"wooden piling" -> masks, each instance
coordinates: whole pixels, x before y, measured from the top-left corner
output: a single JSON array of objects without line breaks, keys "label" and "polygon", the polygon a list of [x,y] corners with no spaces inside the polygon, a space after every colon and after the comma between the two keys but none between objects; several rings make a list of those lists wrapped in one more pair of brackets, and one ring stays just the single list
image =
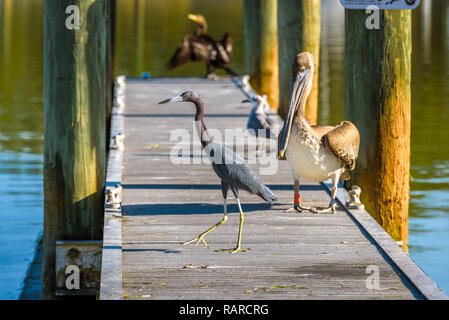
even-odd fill
[{"label": "wooden piling", "polygon": [[279,114],[284,117],[288,106],[291,82],[291,67],[293,59],[298,53],[306,51],[313,54],[315,62],[315,70],[312,89],[307,102],[306,113],[307,119],[313,124],[317,124],[318,108],[319,68],[320,43],[321,25],[321,0],[278,0],[279,49]]},{"label": "wooden piling", "polygon": [[134,8],[135,12],[134,13],[134,26],[135,40],[136,56],[135,60],[136,62],[135,66],[136,66],[135,74],[139,76],[141,75],[145,68],[145,45],[146,47],[145,38],[145,26],[146,22],[145,18],[146,6],[146,0],[136,0]]},{"label": "wooden piling", "polygon": [[260,9],[260,4],[259,0],[244,0],[244,19],[243,24],[244,28],[243,31],[244,35],[245,67],[245,71],[250,77],[253,86],[255,86],[254,79],[260,77],[256,74],[258,69],[258,62],[260,59],[260,50],[259,52],[260,44],[260,27],[259,29],[260,21],[259,13]]},{"label": "wooden piling", "polygon": [[105,136],[106,140],[106,148],[110,147],[108,145],[110,134],[110,125],[112,112],[114,91],[114,87],[115,71],[114,64],[115,58],[115,26],[116,0],[107,0],[106,5],[107,33],[106,46],[107,50],[106,63],[106,82],[107,90],[109,90],[106,95],[106,132]]},{"label": "wooden piling", "polygon": [[360,132],[361,142],[358,161],[355,171],[352,175],[352,183],[362,187],[362,200],[368,211],[396,241],[401,241],[403,249],[407,250],[409,194],[411,99],[410,83],[411,79],[411,10],[380,10],[380,29],[367,30],[365,23],[368,16],[363,10],[346,10],[345,23],[345,117],[356,124]]},{"label": "wooden piling", "polygon": [[278,46],[277,9],[277,0],[245,0],[244,7],[244,16],[245,20],[244,24],[245,46],[245,50],[249,50],[245,54],[245,59],[248,64],[246,69],[250,77],[250,82],[254,89],[261,94],[266,94],[270,105],[273,110],[277,110],[278,106],[279,96]]},{"label": "wooden piling", "polygon": [[[105,142],[106,96],[109,92],[106,82],[107,32],[106,4],[108,0],[45,0],[44,5],[44,112],[45,118],[44,141],[44,224],[43,247],[43,296],[47,299],[53,298],[55,290],[55,240],[102,240],[104,179],[105,175]],[[65,23],[68,16],[65,12],[68,5],[77,5],[80,13],[80,30],[68,30]]]}]

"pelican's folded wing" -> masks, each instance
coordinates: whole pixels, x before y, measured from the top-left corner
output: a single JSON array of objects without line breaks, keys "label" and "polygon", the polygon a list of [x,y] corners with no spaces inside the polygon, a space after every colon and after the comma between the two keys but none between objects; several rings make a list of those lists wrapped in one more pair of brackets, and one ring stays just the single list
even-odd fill
[{"label": "pelican's folded wing", "polygon": [[352,170],[354,169],[358,154],[360,141],[360,137],[358,129],[355,125],[348,121],[343,121],[332,130],[326,134],[322,136],[321,140],[324,146],[337,157],[343,161],[347,169]]}]

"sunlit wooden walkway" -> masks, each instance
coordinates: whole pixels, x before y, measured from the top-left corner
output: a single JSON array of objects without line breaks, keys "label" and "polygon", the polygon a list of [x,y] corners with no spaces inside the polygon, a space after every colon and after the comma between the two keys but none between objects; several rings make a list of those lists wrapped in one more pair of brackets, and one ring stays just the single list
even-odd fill
[{"label": "sunlit wooden walkway", "polygon": [[[292,205],[292,179],[286,161],[277,162],[278,167],[276,175],[260,175],[278,197],[278,202],[272,206],[262,202],[258,197],[242,192],[241,199],[245,217],[242,245],[249,252],[236,254],[220,253],[213,250],[234,247],[238,231],[238,211],[231,193],[229,199],[231,213],[228,222],[205,237],[210,247],[181,245],[221,219],[223,214],[222,198],[219,180],[207,164],[173,164],[169,155],[178,138],[170,141],[171,133],[178,129],[186,129],[192,136],[194,107],[187,103],[157,105],[158,101],[174,96],[186,90],[194,90],[204,97],[206,108],[206,125],[211,129],[245,128],[251,105],[240,103],[245,94],[229,79],[214,81],[190,78],[168,79],[127,80],[125,107],[122,115],[114,114],[115,119],[122,119],[125,147],[120,159],[122,164],[121,173],[110,179],[109,184],[122,183],[122,208],[114,214],[108,211],[105,221],[105,238],[103,254],[102,299],[420,299],[445,297],[441,291],[380,227],[364,210],[349,211],[341,206],[335,215],[317,214],[288,214],[283,211]],[[326,206],[330,200],[325,185],[305,182],[302,186],[302,194],[305,205]],[[379,288],[373,288],[370,280],[375,278],[377,269],[379,277]],[[197,148],[192,148],[191,162],[201,156]],[[345,204],[347,193],[341,188],[338,199]],[[258,163],[252,166],[257,169],[264,166]],[[253,159],[255,155],[249,154],[245,158]]]}]

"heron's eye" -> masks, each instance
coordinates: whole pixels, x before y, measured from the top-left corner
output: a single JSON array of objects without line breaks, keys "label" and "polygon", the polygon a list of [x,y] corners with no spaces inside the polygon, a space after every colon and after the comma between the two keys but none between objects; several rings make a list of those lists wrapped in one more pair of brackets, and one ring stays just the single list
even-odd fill
[{"label": "heron's eye", "polygon": [[190,96],[190,94],[189,93],[185,93],[183,96],[184,99],[188,99]]}]

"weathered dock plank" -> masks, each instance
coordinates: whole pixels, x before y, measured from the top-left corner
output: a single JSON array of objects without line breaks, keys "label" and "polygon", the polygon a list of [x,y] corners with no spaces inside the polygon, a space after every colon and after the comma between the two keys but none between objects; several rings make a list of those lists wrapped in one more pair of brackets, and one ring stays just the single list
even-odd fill
[{"label": "weathered dock plank", "polygon": [[[103,244],[102,263],[99,300],[121,300],[122,296],[122,207],[113,203],[112,199],[106,196],[105,201]],[[122,175],[123,148],[116,144],[116,136],[123,136],[123,115],[122,113],[123,107],[116,103],[115,104],[112,110],[112,116],[111,120],[108,162],[106,180],[106,193],[112,190],[121,183]],[[117,200],[120,202],[121,198],[120,193]]]},{"label": "weathered dock plank", "polygon": [[[238,226],[238,211],[232,196],[228,200],[230,216],[228,222],[205,237],[211,249],[190,245],[184,246],[179,243],[188,240],[220,220],[223,214],[222,197],[218,179],[209,165],[199,163],[175,164],[170,161],[170,152],[178,140],[169,138],[174,130],[184,129],[193,134],[193,105],[185,103],[158,105],[157,102],[187,90],[195,90],[204,97],[206,108],[205,122],[209,129],[217,129],[221,132],[231,128],[245,128],[250,106],[240,103],[244,96],[230,80],[208,81],[201,79],[177,79],[127,80],[126,106],[123,116],[125,136],[122,179],[123,190],[122,207],[124,216],[122,220],[122,298],[131,299],[421,299],[426,297],[379,245],[360,223],[356,223],[353,215],[340,208],[335,215],[305,214],[288,214],[283,211],[292,205],[292,180],[287,162],[276,162],[278,167],[275,175],[260,175],[278,197],[277,203],[271,206],[262,202],[258,197],[241,192],[241,201],[245,216],[242,244],[249,252],[236,254],[219,253],[213,250],[233,247],[237,238]],[[329,200],[327,189],[321,184],[305,182],[301,185],[304,205],[327,205]],[[379,288],[370,288],[369,281],[371,267],[379,271]],[[193,148],[191,162],[200,159],[200,150]],[[256,170],[268,166],[258,163],[253,165]],[[255,155],[239,153],[251,161]],[[275,143],[270,148],[275,152]]]}]

